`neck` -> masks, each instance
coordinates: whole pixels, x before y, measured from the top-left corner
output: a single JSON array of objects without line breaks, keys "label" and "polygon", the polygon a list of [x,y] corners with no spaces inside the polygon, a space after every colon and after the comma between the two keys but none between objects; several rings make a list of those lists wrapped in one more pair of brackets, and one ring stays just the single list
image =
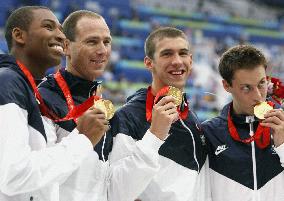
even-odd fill
[{"label": "neck", "polygon": [[67,63],[66,71],[75,76],[81,78],[85,80],[92,81],[93,81],[96,79],[92,79],[88,77],[88,78],[80,73],[80,72],[75,69],[77,68],[75,68],[69,63]]},{"label": "neck", "polygon": [[77,70],[73,68],[68,65],[67,64],[66,71],[75,76],[78,77],[82,78],[82,77],[78,71],[75,71]]},{"label": "neck", "polygon": [[153,83],[152,83],[151,88],[151,92],[155,97],[156,95],[162,87],[158,87]]},{"label": "neck", "polygon": [[234,101],[233,103],[233,110],[234,114],[241,115],[253,116],[253,114],[249,114],[247,111],[243,111],[237,104],[236,105]]},{"label": "neck", "polygon": [[49,68],[40,62],[38,62],[34,60],[33,60],[25,55],[20,53],[19,54],[16,52],[12,52],[14,53],[11,53],[16,59],[17,60],[21,62],[30,72],[35,79],[40,79],[44,77],[45,76],[45,72]]}]

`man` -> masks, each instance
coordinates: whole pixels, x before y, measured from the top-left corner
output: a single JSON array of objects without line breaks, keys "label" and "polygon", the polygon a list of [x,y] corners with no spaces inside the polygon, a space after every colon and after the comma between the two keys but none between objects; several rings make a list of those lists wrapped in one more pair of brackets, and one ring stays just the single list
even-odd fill
[{"label": "man", "polygon": [[92,145],[94,145],[100,140],[101,136],[97,136],[93,134],[93,109],[88,110],[83,116],[78,119],[78,125],[67,138],[56,144],[56,134],[52,126],[42,118],[41,113],[48,111],[48,108],[42,104],[42,99],[36,88],[36,84],[34,78],[38,79],[43,77],[48,68],[59,64],[62,56],[65,37],[62,32],[62,28],[54,14],[47,7],[32,6],[20,8],[14,11],[8,18],[5,29],[5,35],[10,53],[10,55],[0,55],[0,131],[0,201],[7,201],[13,200],[22,201],[31,200],[52,201],[59,201],[59,185],[79,166],[81,162],[92,150]]},{"label": "man", "polygon": [[224,106],[219,116],[207,121],[202,124],[205,134],[208,140],[210,173],[210,178],[213,201],[237,201],[241,200],[254,201],[267,201],[265,200],[277,201],[284,200],[284,195],[283,191],[284,183],[283,165],[284,159],[284,114],[282,110],[278,109],[272,109],[264,115],[264,120],[259,119],[254,116],[254,106],[255,106],[266,100],[267,88],[266,68],[267,64],[265,57],[259,50],[249,45],[235,46],[222,55],[219,66],[219,71],[223,79],[223,88],[232,95],[232,102]]},{"label": "man", "polygon": [[[154,122],[151,122],[151,112],[162,110],[167,106],[161,101],[152,107],[154,99],[160,99],[156,97],[166,86],[173,86],[183,91],[192,69],[192,56],[188,40],[182,31],[171,27],[164,27],[156,30],[151,33],[146,40],[145,45],[145,54],[144,65],[151,71],[153,80],[151,86],[147,89],[140,89],[133,95],[129,97],[126,104],[120,109],[116,113],[112,121],[112,132],[118,138],[125,135],[134,140],[140,140],[144,136],[146,131],[153,126]],[[155,201],[159,200],[176,201],[206,200],[205,190],[205,162],[206,156],[204,138],[199,126],[199,121],[195,115],[188,107],[185,99],[182,104],[185,108],[180,110],[180,119],[172,124],[165,124],[165,122],[155,122],[161,127],[169,127],[169,135],[165,142],[159,149],[159,155],[160,168],[158,172],[147,187],[139,197],[143,201]],[[127,151],[123,150],[119,151],[114,145],[112,153],[118,155],[122,153],[127,155]],[[124,146],[131,146],[134,141],[128,140]],[[170,97],[166,95],[164,98]]]},{"label": "man", "polygon": [[[112,147],[112,136],[108,135],[95,147],[95,151],[84,162],[80,167],[61,187],[61,200],[96,200],[133,201],[148,184],[159,168],[158,159],[158,150],[167,134],[167,124],[171,124],[177,116],[176,110],[170,110],[166,112],[156,112],[153,121],[152,134],[150,131],[134,145],[130,147],[125,147],[125,142],[130,139],[126,136],[116,140],[114,146],[119,147],[120,151],[127,149],[127,154],[120,157],[110,157],[109,161],[105,162]],[[63,119],[70,111],[70,107],[84,103],[91,96],[95,93],[98,85],[96,78],[102,75],[109,59],[111,48],[111,38],[110,31],[103,17],[93,12],[84,10],[72,12],[66,19],[63,24],[63,30],[68,40],[66,52],[67,58],[67,65],[66,69],[60,71],[54,76],[49,76],[46,82],[42,83],[39,87],[45,101],[53,110],[57,114]],[[76,126],[76,122],[71,120],[64,122],[55,122],[62,139]],[[169,109],[173,101],[173,97],[164,98],[163,103],[169,102]],[[165,121],[162,128],[156,123]],[[58,76],[62,77],[58,80]]]}]

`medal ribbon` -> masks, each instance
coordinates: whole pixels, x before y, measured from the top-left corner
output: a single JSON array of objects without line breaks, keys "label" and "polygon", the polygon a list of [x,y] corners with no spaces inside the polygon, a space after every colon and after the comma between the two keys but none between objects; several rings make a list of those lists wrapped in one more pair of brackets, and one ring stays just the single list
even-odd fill
[{"label": "medal ribbon", "polygon": [[[266,127],[264,127],[259,124],[256,131],[253,135],[248,138],[244,139],[241,139],[233,122],[231,116],[231,110],[232,104],[231,104],[228,111],[228,126],[229,132],[232,138],[237,141],[248,144],[252,142],[253,141],[255,141],[256,145],[260,148],[262,149],[266,147],[270,144],[270,128]],[[269,101],[268,100],[268,104],[272,105],[273,103]]]},{"label": "medal ribbon", "polygon": [[53,75],[58,85],[62,91],[64,95],[67,105],[68,109],[68,113],[67,114],[64,118],[54,120],[57,122],[60,121],[65,121],[73,119],[77,124],[77,118],[80,116],[87,110],[92,106],[94,105],[94,101],[98,100],[101,98],[97,96],[92,96],[85,101],[81,104],[77,106],[75,106],[70,90],[66,82],[60,72],[61,71],[57,71],[57,73]]},{"label": "medal ribbon", "polygon": [[65,81],[59,72],[59,77],[61,76],[62,79],[58,78],[60,84],[59,85],[63,88],[59,87],[63,90],[64,95],[66,99],[69,111],[67,115],[63,118],[59,118],[54,112],[47,107],[42,98],[42,97],[39,92],[34,79],[32,75],[25,65],[20,62],[21,61],[16,61],[19,67],[24,74],[28,80],[32,88],[35,95],[35,98],[38,100],[39,104],[39,108],[43,116],[45,116],[50,119],[56,122],[66,121],[69,120],[74,119],[75,123],[76,122],[78,117],[80,116],[94,104],[94,101],[100,99],[100,98],[96,96],[92,96],[83,103],[77,106],[75,106],[69,89]]},{"label": "medal ribbon", "polygon": [[[152,111],[153,105],[157,103],[159,101],[160,97],[165,96],[169,91],[169,86],[166,86],[161,89],[157,94],[156,97],[153,96],[151,86],[149,86],[147,90],[146,105],[146,120],[149,122],[151,122],[152,115]],[[184,120],[185,119],[187,118],[189,109],[188,104],[187,102],[183,111],[180,110],[180,106],[177,107],[177,110],[179,114],[179,117]]]},{"label": "medal ribbon", "polygon": [[17,60],[16,62],[21,70],[24,74],[28,80],[33,90],[35,97],[38,102],[39,108],[42,114],[43,115],[51,119],[53,119],[57,117],[46,105],[43,100],[39,92],[34,79],[32,75],[28,69],[27,70],[26,66],[19,61]]}]

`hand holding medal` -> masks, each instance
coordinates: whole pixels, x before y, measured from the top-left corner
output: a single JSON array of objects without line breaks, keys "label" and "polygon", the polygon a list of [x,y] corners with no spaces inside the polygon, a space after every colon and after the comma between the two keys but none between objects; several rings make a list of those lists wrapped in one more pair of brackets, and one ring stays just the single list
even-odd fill
[{"label": "hand holding medal", "polygon": [[181,119],[185,119],[187,117],[189,109],[188,106],[186,99],[184,99],[183,92],[179,89],[175,87],[171,86],[166,86],[161,89],[156,95],[155,98],[153,95],[151,91],[151,86],[149,86],[147,91],[146,106],[146,118],[148,122],[150,122],[152,118],[152,111],[153,105],[157,103],[165,96],[170,96],[174,98],[174,104],[177,108],[177,110]]},{"label": "hand holding medal", "polygon": [[284,113],[282,109],[273,109],[270,105],[271,109],[267,106],[263,106],[259,109],[260,113],[264,110],[263,119],[260,123],[260,125],[265,127],[269,129],[270,130],[273,137],[274,145],[277,147],[284,143]]},{"label": "hand holding medal", "polygon": [[170,86],[166,86],[157,93],[155,98],[152,93],[150,86],[147,91],[146,108],[146,117],[147,121],[151,123],[150,131],[159,138],[163,139],[167,136],[173,122],[175,122],[179,117],[186,118],[188,114],[188,108],[187,104],[182,112],[180,110],[180,106],[183,101],[183,92],[177,88]]}]

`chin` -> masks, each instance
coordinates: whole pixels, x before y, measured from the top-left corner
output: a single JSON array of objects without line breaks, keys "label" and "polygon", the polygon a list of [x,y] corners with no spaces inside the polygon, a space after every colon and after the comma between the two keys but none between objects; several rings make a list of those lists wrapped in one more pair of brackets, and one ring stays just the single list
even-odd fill
[{"label": "chin", "polygon": [[184,83],[180,84],[177,83],[175,84],[170,85],[179,89],[183,89],[185,86],[185,84]]},{"label": "chin", "polygon": [[104,72],[104,71],[100,72],[96,72],[92,74],[92,77],[96,79],[97,78],[102,76]]}]

